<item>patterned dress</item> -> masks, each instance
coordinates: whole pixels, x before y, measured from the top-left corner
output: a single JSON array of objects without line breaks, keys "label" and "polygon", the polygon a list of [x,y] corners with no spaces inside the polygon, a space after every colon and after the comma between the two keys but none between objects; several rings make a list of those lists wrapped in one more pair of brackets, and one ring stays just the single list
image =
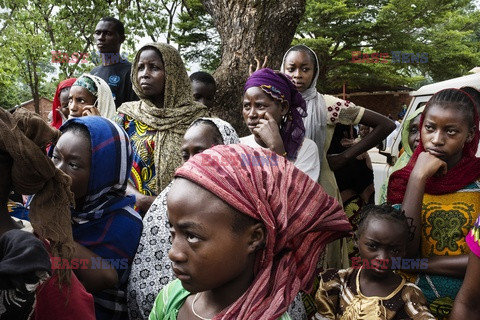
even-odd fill
[{"label": "patterned dress", "polygon": [[408,283],[404,277],[397,288],[387,296],[383,297],[374,296],[368,297],[362,294],[359,281],[361,269],[354,269],[350,268],[341,270],[330,269],[321,274],[321,278],[320,285],[315,297],[318,312],[327,319],[352,320],[372,320],[415,319],[421,320],[428,319],[435,319],[430,313],[427,308],[425,298],[419,288],[413,284]]},{"label": "patterned dress", "polygon": [[133,151],[133,163],[130,177],[130,181],[139,192],[148,196],[157,195],[155,175],[156,175],[154,158],[155,138],[156,130],[153,128],[129,116],[120,113],[115,119],[116,123],[123,127],[129,136]]},{"label": "patterned dress", "polygon": [[[468,254],[470,250],[465,239],[470,229],[472,229],[480,211],[480,180],[475,182],[454,193],[439,195],[425,194],[422,207],[421,222],[422,229],[421,238],[421,251],[422,257],[463,255]],[[424,292],[433,314],[440,319],[447,318],[452,308],[454,300],[464,279],[437,275],[419,274],[416,283]]]}]

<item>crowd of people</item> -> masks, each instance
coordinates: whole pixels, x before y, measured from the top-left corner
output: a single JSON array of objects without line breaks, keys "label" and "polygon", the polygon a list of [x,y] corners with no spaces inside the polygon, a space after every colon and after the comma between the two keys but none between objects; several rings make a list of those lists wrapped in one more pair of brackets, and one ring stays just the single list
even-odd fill
[{"label": "crowd of people", "polygon": [[[374,205],[373,174],[367,151],[381,142],[397,127],[392,120],[378,113],[317,91],[318,59],[313,50],[301,44],[288,49],[278,72],[264,66],[252,71],[245,83],[241,102],[244,122],[251,134],[240,138],[231,124],[210,114],[216,89],[215,79],[205,71],[188,75],[179,52],[169,44],[151,43],[139,48],[133,61],[106,61],[87,74],[60,82],[55,93],[50,124],[23,108],[11,113],[0,109],[0,222],[0,319],[294,319],[465,319],[478,316],[478,282],[480,271],[480,159],[475,156],[480,138],[479,124],[480,94],[475,88],[447,89],[436,93],[424,106],[411,114],[401,124],[403,152],[383,186],[380,205]],[[109,17],[100,19],[93,36],[101,54],[119,53],[126,29],[119,20]],[[412,268],[420,260],[420,267]]]}]

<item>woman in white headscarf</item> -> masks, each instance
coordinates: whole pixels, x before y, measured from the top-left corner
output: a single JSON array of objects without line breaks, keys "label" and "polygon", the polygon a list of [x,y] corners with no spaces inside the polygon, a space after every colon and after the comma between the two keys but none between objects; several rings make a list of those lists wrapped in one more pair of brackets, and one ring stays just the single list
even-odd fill
[{"label": "woman in white headscarf", "polygon": [[72,118],[91,115],[97,115],[112,119],[116,114],[116,109],[111,90],[107,83],[102,79],[96,76],[88,74],[84,74],[76,80],[70,89],[69,96],[69,102],[68,106],[70,111],[69,118]]}]

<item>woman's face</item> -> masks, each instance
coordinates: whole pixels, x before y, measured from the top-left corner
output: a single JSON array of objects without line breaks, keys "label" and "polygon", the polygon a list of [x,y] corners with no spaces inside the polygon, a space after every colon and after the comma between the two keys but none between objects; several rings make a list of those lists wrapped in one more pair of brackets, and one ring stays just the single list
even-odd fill
[{"label": "woman's face", "polygon": [[93,106],[97,99],[94,95],[85,88],[80,86],[71,86],[69,94],[69,101],[68,105],[69,111],[69,118],[81,117],[86,106]]},{"label": "woman's face", "polygon": [[244,120],[251,133],[259,124],[259,119],[265,119],[265,115],[268,113],[271,119],[272,117],[279,126],[283,115],[287,114],[288,110],[288,107],[276,101],[259,87],[252,87],[247,89],[243,96],[243,108],[242,112]]},{"label": "woman's face", "polygon": [[418,145],[420,141],[420,133],[419,126],[420,122],[421,114],[420,114],[410,121],[410,122],[408,130],[409,130],[408,141],[410,147],[412,151],[414,151]]},{"label": "woman's face", "polygon": [[[171,226],[172,244],[169,254],[173,271],[185,289],[193,293],[209,290],[222,289],[226,286],[238,289],[248,287],[253,278],[253,268],[255,252],[264,240],[264,232],[257,230],[257,224],[246,227],[244,231],[233,232],[234,214],[239,214],[226,203],[207,190],[186,179],[176,178],[167,197],[168,218]],[[261,232],[260,236],[257,232]]]},{"label": "woman's face", "polygon": [[287,55],[285,59],[284,66],[284,72],[291,77],[298,91],[302,92],[309,88],[312,83],[313,79],[315,75],[314,64],[309,54],[304,51],[290,51]]},{"label": "woman's face", "polygon": [[91,152],[90,143],[83,134],[79,134],[74,131],[68,131],[62,134],[55,147],[52,154],[52,160],[56,167],[72,178],[71,190],[74,194],[76,205],[77,207],[82,205],[85,197],[87,194],[90,175],[91,159]]},{"label": "woman's face", "polygon": [[163,106],[163,102],[165,85],[165,69],[163,61],[157,50],[153,49],[145,49],[140,54],[137,66],[138,73],[137,74],[137,81],[143,93],[159,107]]}]

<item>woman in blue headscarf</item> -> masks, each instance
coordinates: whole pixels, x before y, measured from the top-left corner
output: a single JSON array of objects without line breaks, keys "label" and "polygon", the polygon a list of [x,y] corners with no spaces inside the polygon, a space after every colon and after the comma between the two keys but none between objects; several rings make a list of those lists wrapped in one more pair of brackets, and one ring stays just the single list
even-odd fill
[{"label": "woman in blue headscarf", "polygon": [[72,178],[71,190],[74,194],[75,204],[71,211],[73,222],[73,237],[76,242],[76,259],[89,259],[88,268],[77,268],[77,275],[87,289],[94,295],[96,319],[128,319],[125,295],[125,291],[131,262],[136,251],[142,230],[142,219],[133,208],[135,197],[124,195],[132,164],[132,151],[128,137],[123,129],[108,119],[97,116],[70,119],[60,129],[63,133],[51,153],[52,158],[56,166]]}]

